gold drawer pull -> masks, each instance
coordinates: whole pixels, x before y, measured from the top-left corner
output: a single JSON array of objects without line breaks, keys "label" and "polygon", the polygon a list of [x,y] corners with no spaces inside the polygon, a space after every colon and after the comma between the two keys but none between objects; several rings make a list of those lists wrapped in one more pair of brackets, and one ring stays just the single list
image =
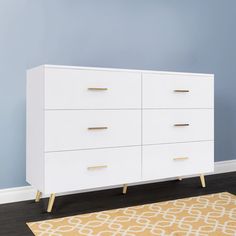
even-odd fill
[{"label": "gold drawer pull", "polygon": [[191,124],[185,123],[180,123],[178,124],[174,124],[175,127],[179,127],[188,126]]},{"label": "gold drawer pull", "polygon": [[108,127],[89,127],[88,130],[103,130],[108,129]]},{"label": "gold drawer pull", "polygon": [[87,167],[87,171],[88,169],[89,171],[92,170],[104,169],[108,167],[107,165],[103,165],[99,166],[93,166]]},{"label": "gold drawer pull", "polygon": [[95,91],[101,91],[108,90],[108,88],[102,88],[94,87],[90,87],[92,88],[88,88],[88,90]]},{"label": "gold drawer pull", "polygon": [[181,89],[176,89],[178,90],[174,90],[174,92],[181,93],[186,93],[191,92],[189,90]]},{"label": "gold drawer pull", "polygon": [[172,159],[175,161],[182,160],[186,160],[190,158],[187,157],[177,157]]}]

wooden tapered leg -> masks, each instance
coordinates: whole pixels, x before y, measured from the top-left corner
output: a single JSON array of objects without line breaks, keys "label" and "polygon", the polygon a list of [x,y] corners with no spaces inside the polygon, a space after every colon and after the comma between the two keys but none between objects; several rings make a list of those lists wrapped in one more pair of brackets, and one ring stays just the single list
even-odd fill
[{"label": "wooden tapered leg", "polygon": [[126,184],[124,184],[123,187],[123,194],[126,194],[127,193],[127,189],[128,185]]},{"label": "wooden tapered leg", "polygon": [[42,194],[40,191],[37,191],[36,195],[35,202],[39,202]]},{"label": "wooden tapered leg", "polygon": [[201,174],[200,177],[201,184],[204,189],[206,186],[205,182],[205,178],[203,174]]},{"label": "wooden tapered leg", "polygon": [[53,193],[52,195],[51,193],[48,204],[47,212],[51,212],[52,210],[55,198],[55,194]]}]

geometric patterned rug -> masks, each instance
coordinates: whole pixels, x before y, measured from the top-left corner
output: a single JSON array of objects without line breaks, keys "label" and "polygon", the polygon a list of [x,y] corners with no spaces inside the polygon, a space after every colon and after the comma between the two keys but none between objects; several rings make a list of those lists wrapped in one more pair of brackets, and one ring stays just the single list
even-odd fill
[{"label": "geometric patterned rug", "polygon": [[79,235],[94,236],[149,236],[153,235],[164,236],[222,236],[227,235],[236,236],[236,196],[226,192],[201,196],[168,201],[117,209],[91,213],[56,219],[27,223],[29,227],[36,236],[75,236]]}]

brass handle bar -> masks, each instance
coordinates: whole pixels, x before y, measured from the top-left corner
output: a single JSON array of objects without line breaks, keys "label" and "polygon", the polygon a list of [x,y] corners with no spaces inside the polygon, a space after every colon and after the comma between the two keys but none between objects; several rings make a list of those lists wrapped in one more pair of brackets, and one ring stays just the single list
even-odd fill
[{"label": "brass handle bar", "polygon": [[175,157],[177,158],[174,158],[172,159],[177,161],[180,160],[186,160],[190,158],[186,157]]},{"label": "brass handle bar", "polygon": [[181,89],[176,89],[178,90],[174,90],[174,92],[180,93],[184,93],[191,92],[189,90]]},{"label": "brass handle bar", "polygon": [[108,129],[108,127],[89,127],[88,130],[103,130]]},{"label": "brass handle bar", "polygon": [[101,91],[108,90],[108,88],[102,88],[94,87],[90,87],[92,88],[88,88],[88,90],[95,91]]},{"label": "brass handle bar", "polygon": [[175,127],[179,127],[188,126],[191,125],[186,123],[181,124],[182,123],[178,124],[174,124]]},{"label": "brass handle bar", "polygon": [[102,165],[100,166],[93,166],[87,167],[87,170],[94,170],[99,169],[103,169],[109,167],[106,165]]}]

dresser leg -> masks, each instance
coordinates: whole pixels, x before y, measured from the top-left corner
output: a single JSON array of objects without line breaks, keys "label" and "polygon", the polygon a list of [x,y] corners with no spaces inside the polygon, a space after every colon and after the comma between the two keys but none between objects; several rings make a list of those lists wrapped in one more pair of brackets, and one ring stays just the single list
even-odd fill
[{"label": "dresser leg", "polygon": [[42,195],[42,193],[38,190],[36,194],[35,202],[39,202]]},{"label": "dresser leg", "polygon": [[128,185],[126,184],[124,184],[123,187],[123,194],[126,194],[127,192]]},{"label": "dresser leg", "polygon": [[52,195],[51,193],[48,204],[47,212],[51,212],[52,210],[55,198],[55,194],[53,193]]},{"label": "dresser leg", "polygon": [[200,177],[201,184],[204,189],[206,186],[205,182],[205,178],[203,174],[201,174]]}]

